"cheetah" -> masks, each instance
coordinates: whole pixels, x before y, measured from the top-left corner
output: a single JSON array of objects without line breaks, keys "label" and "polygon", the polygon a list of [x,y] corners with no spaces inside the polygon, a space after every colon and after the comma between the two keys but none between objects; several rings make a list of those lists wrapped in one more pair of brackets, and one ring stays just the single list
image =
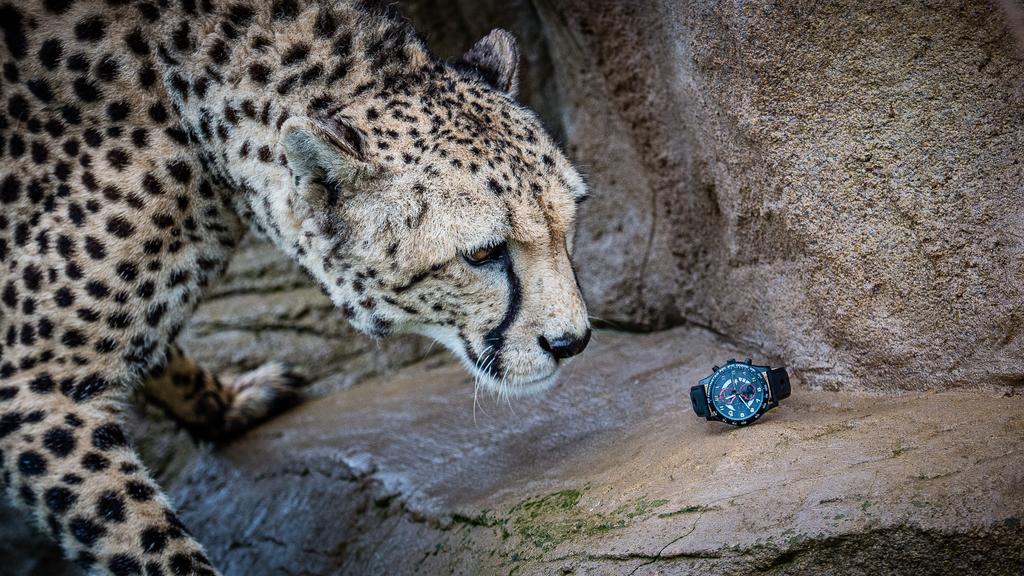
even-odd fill
[{"label": "cheetah", "polygon": [[586,185],[531,111],[516,102],[519,49],[510,33],[495,29],[454,61],[435,57],[400,13],[370,1],[338,0],[0,0],[0,271],[0,466],[5,493],[59,542],[68,556],[95,574],[206,575],[218,573],[135,454],[119,422],[126,393],[139,385],[187,428],[214,440],[230,438],[296,401],[303,378],[281,364],[270,364],[228,382],[189,359],[173,342],[206,287],[219,278],[242,235],[249,230],[268,239],[302,267],[357,329],[376,337],[415,332],[444,344],[484,386],[506,395],[534,393],[552,385],[564,360],[584,350],[591,328],[570,259],[578,203],[588,196]]}]

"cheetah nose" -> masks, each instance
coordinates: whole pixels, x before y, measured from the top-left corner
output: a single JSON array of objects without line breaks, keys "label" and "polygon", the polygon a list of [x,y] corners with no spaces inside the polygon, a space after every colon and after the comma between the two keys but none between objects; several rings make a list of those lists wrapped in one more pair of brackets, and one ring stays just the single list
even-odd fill
[{"label": "cheetah nose", "polygon": [[582,336],[566,333],[559,337],[553,339],[549,339],[543,335],[539,337],[539,343],[542,349],[548,352],[557,360],[565,359],[576,355],[582,352],[586,347],[590,340],[591,334],[589,327]]}]

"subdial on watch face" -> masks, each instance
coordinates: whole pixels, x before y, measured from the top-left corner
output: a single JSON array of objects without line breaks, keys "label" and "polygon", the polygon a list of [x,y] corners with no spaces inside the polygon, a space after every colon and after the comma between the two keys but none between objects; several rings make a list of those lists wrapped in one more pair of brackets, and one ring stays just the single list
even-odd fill
[{"label": "subdial on watch face", "polygon": [[764,380],[760,373],[746,365],[738,364],[731,364],[720,369],[713,378],[709,390],[714,408],[725,419],[733,421],[743,421],[751,418],[759,412],[765,402],[765,387]]}]

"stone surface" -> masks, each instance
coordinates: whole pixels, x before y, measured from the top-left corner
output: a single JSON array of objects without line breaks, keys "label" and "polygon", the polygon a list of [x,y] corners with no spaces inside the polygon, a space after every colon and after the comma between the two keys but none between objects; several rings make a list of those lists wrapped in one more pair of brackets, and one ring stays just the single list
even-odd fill
[{"label": "stone surface", "polygon": [[709,573],[862,574],[1018,574],[1024,565],[1024,397],[985,392],[918,393],[888,397],[796,389],[793,397],[755,426],[737,429],[698,420],[691,412],[686,391],[716,360],[743,355],[744,349],[702,329],[685,328],[644,336],[601,332],[592,351],[567,367],[565,382],[545,396],[503,404],[482,396],[475,411],[472,382],[458,367],[439,357],[396,375],[332,393],[292,411],[222,450],[203,454],[170,484],[183,516],[228,574],[553,574],[705,574]]},{"label": "stone surface", "polygon": [[1020,387],[1024,383],[1022,321],[1024,317],[1024,226],[1016,208],[1024,202],[1024,66],[1001,12],[984,0],[936,2],[693,1],[542,0],[537,2],[562,102],[567,141],[594,188],[594,198],[584,206],[575,262],[594,314],[617,326],[650,329],[685,323],[703,325],[786,358],[808,383],[818,387],[885,390],[971,386],[984,382]]},{"label": "stone surface", "polygon": [[[682,328],[645,335],[599,332],[592,351],[569,364],[562,383],[547,395],[502,404],[483,394],[475,405],[471,379],[440,354],[391,375],[348,388],[336,387],[222,448],[193,450],[179,467],[164,467],[163,479],[187,523],[226,574],[595,574],[845,574],[1020,574],[1024,567],[1024,396],[982,390],[908,393],[898,396],[813,390],[798,384],[792,397],[754,426],[737,429],[696,419],[688,404],[687,388],[715,362],[747,353],[746,348],[701,328]],[[56,552],[23,535],[0,541],[0,556],[10,555],[26,565],[48,559],[33,571],[13,563],[17,575],[71,575],[77,572],[51,562]],[[151,446],[146,459],[159,462]]]}]

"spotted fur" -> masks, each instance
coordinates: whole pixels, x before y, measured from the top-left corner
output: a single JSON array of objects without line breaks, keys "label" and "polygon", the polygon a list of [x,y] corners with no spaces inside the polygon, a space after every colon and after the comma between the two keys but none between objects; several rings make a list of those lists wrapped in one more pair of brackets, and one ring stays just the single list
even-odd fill
[{"label": "spotted fur", "polygon": [[301,379],[277,363],[230,379],[211,374],[184,356],[172,343],[205,288],[219,277],[245,229],[261,233],[302,266],[357,328],[375,336],[419,332],[441,341],[466,364],[482,385],[510,395],[549,387],[562,360],[582,350],[589,336],[587,317],[569,260],[577,202],[586,195],[584,184],[530,111],[515,102],[518,51],[510,34],[495,30],[454,63],[435,58],[401,16],[363,2],[303,0],[0,0],[0,358],[0,467],[6,492],[58,540],[71,558],[101,574],[215,574],[200,545],[190,537],[130,446],[118,422],[118,405],[129,387],[143,380],[151,396],[198,436],[224,438],[262,420],[294,400]]}]

